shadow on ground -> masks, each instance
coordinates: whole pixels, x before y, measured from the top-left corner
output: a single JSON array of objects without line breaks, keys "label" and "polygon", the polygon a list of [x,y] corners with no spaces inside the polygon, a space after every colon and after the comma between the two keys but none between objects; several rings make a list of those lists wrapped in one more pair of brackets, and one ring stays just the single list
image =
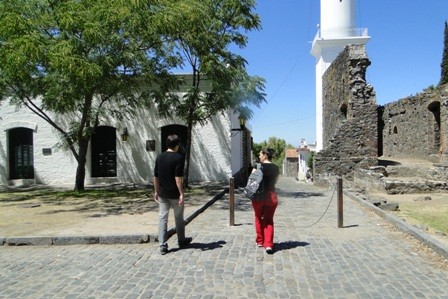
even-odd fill
[{"label": "shadow on ground", "polygon": [[276,252],[280,251],[293,249],[299,247],[305,247],[310,245],[311,244],[307,242],[295,241],[284,241],[286,242],[276,243],[275,242],[274,247]]},{"label": "shadow on ground", "polygon": [[[25,208],[34,208],[39,207],[39,213],[49,215],[71,212],[77,212],[82,213],[84,217],[106,217],[112,215],[133,214],[142,214],[158,210],[158,205],[153,199],[153,189],[146,186],[131,186],[119,185],[121,186],[96,187],[90,187],[84,191],[80,192],[50,188],[35,187],[31,188],[18,188],[0,193],[0,207]],[[191,206],[200,206],[224,189],[224,185],[220,183],[211,183],[207,184],[193,184],[185,193],[186,203]]]},{"label": "shadow on ground", "polygon": [[305,198],[320,197],[325,195],[324,193],[318,192],[289,192],[278,188],[277,191],[277,193],[279,197],[296,198]]},{"label": "shadow on ground", "polygon": [[186,246],[181,248],[174,248],[169,250],[169,252],[175,252],[180,250],[191,249],[198,249],[202,251],[214,250],[215,249],[222,248],[227,242],[226,242],[222,240],[218,241],[209,243],[203,243],[193,242]]}]

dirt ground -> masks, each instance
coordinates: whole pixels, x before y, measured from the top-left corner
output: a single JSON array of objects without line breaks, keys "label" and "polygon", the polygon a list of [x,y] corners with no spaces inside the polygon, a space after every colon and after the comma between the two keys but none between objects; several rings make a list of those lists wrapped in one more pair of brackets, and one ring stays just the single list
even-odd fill
[{"label": "dirt ground", "polygon": [[[157,231],[158,219],[158,205],[153,199],[151,193],[139,191],[129,192],[115,196],[108,193],[108,197],[65,197],[61,200],[50,194],[46,194],[41,191],[32,190],[23,192],[0,192],[0,237],[38,236],[58,236],[73,235],[77,236],[104,235],[147,234],[155,235]],[[215,187],[187,192],[185,210],[185,217],[191,215],[215,195],[224,189],[221,185]],[[174,217],[169,217],[169,227],[174,227]]]},{"label": "dirt ground", "polygon": [[[150,211],[148,202],[147,208],[143,208],[139,211],[110,214],[100,212],[78,209],[74,209],[70,206],[66,207],[47,203],[43,203],[38,200],[31,200],[18,204],[0,205],[0,235],[8,237],[15,236],[49,236],[72,235],[83,235],[114,234],[119,231],[121,234],[132,233],[144,233],[155,232],[154,227],[157,222],[157,213]],[[101,221],[97,220],[101,217]]]}]

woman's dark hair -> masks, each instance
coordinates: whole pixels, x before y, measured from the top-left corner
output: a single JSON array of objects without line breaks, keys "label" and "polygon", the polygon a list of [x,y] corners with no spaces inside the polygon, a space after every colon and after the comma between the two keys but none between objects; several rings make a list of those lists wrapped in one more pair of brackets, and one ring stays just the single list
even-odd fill
[{"label": "woman's dark hair", "polygon": [[271,161],[275,153],[275,151],[271,148],[262,148],[261,151],[264,155],[266,155],[269,161]]},{"label": "woman's dark hair", "polygon": [[173,149],[178,145],[180,144],[180,140],[178,136],[175,134],[173,134],[168,136],[166,141],[166,145],[169,149]]}]

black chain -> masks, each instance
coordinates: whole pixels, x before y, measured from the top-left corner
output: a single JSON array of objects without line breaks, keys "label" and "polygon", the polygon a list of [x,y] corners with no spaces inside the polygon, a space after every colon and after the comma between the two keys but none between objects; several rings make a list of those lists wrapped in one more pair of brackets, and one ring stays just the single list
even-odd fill
[{"label": "black chain", "polygon": [[315,225],[324,217],[328,210],[332,201],[333,201],[334,194],[336,190],[336,186],[337,188],[336,184],[335,187],[333,191],[333,193],[327,206],[321,217],[315,222],[312,224],[308,226],[298,226],[298,228],[307,228],[311,227]]}]

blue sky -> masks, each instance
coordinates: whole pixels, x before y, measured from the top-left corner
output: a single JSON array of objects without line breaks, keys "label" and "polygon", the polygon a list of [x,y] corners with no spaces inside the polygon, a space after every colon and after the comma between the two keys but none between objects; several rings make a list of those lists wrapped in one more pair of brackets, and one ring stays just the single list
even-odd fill
[{"label": "blue sky", "polygon": [[[254,141],[258,143],[274,135],[297,147],[303,137],[310,143],[315,142],[315,61],[310,52],[320,15],[320,0],[258,0],[256,11],[261,16],[262,30],[248,33],[249,43],[240,53],[248,60],[248,72],[252,75],[257,75],[266,79],[267,103],[263,104],[260,109],[254,108],[254,118],[249,121]],[[357,0],[357,28],[367,28],[371,38],[366,47],[368,56],[372,63],[367,72],[367,81],[374,87],[378,104],[386,104],[419,92],[431,85],[437,85],[440,79],[440,64],[442,60],[444,22],[448,19],[448,0]]]}]

